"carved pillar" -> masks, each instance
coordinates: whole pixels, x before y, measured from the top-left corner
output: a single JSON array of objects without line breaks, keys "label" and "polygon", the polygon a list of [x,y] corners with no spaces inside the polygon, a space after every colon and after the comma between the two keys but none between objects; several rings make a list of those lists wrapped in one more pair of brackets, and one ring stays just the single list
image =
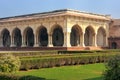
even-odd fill
[{"label": "carved pillar", "polygon": [[10,31],[10,35],[11,43],[10,47],[15,47],[14,42],[14,37]]},{"label": "carved pillar", "polygon": [[104,35],[104,38],[103,43],[104,41],[103,47],[108,47],[108,39],[106,35]]},{"label": "carved pillar", "polygon": [[0,37],[0,47],[3,47],[3,43],[2,34]]},{"label": "carved pillar", "polygon": [[97,47],[97,33],[94,33],[93,36],[93,45],[91,45]]},{"label": "carved pillar", "polygon": [[22,32],[22,47],[26,47],[25,38],[25,36]]},{"label": "carved pillar", "polygon": [[80,46],[80,39],[81,35],[79,34],[77,34],[77,46]]},{"label": "carved pillar", "polygon": [[80,46],[85,47],[84,40],[84,33],[85,35],[84,31],[81,35],[80,40]]},{"label": "carved pillar", "polygon": [[53,47],[52,40],[52,34],[48,34],[48,47]]},{"label": "carved pillar", "polygon": [[71,47],[70,40],[70,32],[64,32],[64,47]]},{"label": "carved pillar", "polygon": [[34,34],[34,47],[39,47],[38,40],[38,36],[35,32]]}]

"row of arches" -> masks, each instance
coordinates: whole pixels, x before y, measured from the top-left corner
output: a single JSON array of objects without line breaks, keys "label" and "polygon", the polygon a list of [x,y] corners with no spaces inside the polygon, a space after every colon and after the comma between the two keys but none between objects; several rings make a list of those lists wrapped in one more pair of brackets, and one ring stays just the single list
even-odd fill
[{"label": "row of arches", "polygon": [[[21,47],[23,43],[28,47],[31,47],[35,45],[35,41],[37,38],[37,44],[40,46],[48,46],[49,40],[48,40],[49,35],[47,30],[46,27],[42,26],[41,28],[37,30],[37,37],[34,33],[32,28],[31,27],[27,27],[24,32],[24,35],[21,35],[21,30],[19,28],[15,28],[12,33],[12,34],[11,36],[9,30],[5,29],[1,32],[1,37],[3,46],[6,47],[10,47],[11,43],[12,44],[16,47]],[[85,46],[92,46],[94,42],[95,33],[94,29],[90,26],[89,26],[85,29],[85,33],[84,33],[83,32],[81,28],[77,25],[76,25],[72,27],[70,35],[70,42],[71,46],[77,46],[81,44],[81,42],[80,44],[82,38],[81,38],[83,34],[84,34],[84,38],[84,42]],[[61,26],[57,25],[58,26],[55,26],[51,34],[52,36],[52,42],[53,46],[63,46],[64,42],[64,38],[67,38],[65,37],[64,36],[63,30]],[[106,39],[106,32],[104,28],[100,27],[97,32],[97,39],[96,39],[98,47],[99,46],[104,46]]]}]

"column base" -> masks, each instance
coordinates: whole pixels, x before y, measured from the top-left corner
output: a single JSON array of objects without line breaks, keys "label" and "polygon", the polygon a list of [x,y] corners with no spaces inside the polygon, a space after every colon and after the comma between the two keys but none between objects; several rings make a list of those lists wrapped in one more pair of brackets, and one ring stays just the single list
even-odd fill
[{"label": "column base", "polygon": [[35,44],[34,47],[39,47],[39,45],[37,44]]},{"label": "column base", "polygon": [[52,47],[54,46],[50,44],[49,46],[48,44],[48,47]]},{"label": "column base", "polygon": [[69,45],[64,44],[63,47],[71,47],[70,43]]},{"label": "column base", "polygon": [[11,47],[15,47],[15,45],[13,44],[11,45],[9,46]]},{"label": "column base", "polygon": [[97,44],[92,45],[96,47],[97,47]]},{"label": "column base", "polygon": [[85,47],[85,43],[84,45],[83,43],[79,46],[84,47]]},{"label": "column base", "polygon": [[26,45],[22,45],[21,47],[26,47]]}]

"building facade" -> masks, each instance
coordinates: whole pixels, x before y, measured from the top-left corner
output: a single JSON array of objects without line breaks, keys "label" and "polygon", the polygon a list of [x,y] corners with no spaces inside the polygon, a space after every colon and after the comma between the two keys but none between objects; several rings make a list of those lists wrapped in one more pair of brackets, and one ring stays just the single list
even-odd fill
[{"label": "building facade", "polygon": [[111,23],[110,23],[109,36],[108,40],[109,42],[109,48],[114,49],[120,49],[120,19],[112,19]]},{"label": "building facade", "polygon": [[69,50],[93,49],[91,48],[98,49],[108,47],[109,29],[109,25],[111,20],[110,16],[97,14],[90,13],[77,11],[68,9],[64,9],[62,10],[57,10],[49,12],[40,13],[24,15],[11,17],[3,18],[0,19],[0,50],[10,49],[12,50],[16,49],[20,50],[24,49],[33,49],[44,50],[48,49]]}]

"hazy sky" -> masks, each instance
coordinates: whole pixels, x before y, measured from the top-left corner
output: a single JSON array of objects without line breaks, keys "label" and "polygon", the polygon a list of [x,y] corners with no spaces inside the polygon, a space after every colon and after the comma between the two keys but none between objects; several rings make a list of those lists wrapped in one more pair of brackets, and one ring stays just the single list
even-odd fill
[{"label": "hazy sky", "polygon": [[36,13],[50,11],[60,9],[64,9],[68,8],[69,9],[73,9],[83,11],[95,13],[104,14],[109,14],[114,18],[120,18],[120,0],[0,0],[0,18],[3,17],[13,16],[27,14]]}]

